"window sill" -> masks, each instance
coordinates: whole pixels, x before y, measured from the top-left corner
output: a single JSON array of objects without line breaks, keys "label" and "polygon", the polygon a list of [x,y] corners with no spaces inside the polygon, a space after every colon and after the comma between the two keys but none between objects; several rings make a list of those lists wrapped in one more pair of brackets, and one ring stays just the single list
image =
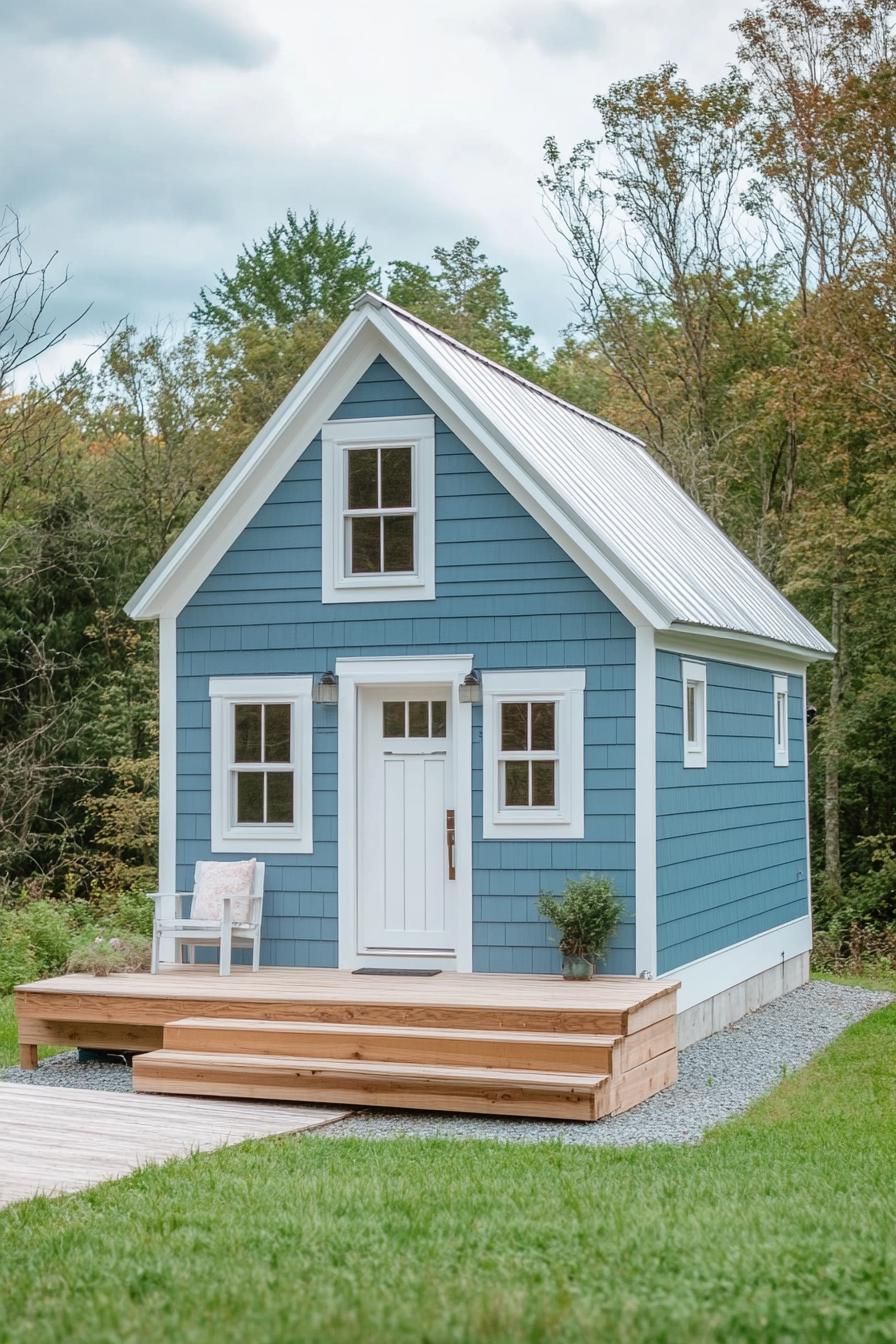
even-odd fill
[{"label": "window sill", "polygon": [[231,836],[213,836],[211,848],[213,853],[242,854],[256,857],[260,854],[313,854],[313,841],[311,837],[305,838],[297,836],[269,835],[261,831],[241,834],[237,837]]},{"label": "window sill", "polygon": [[434,580],[427,580],[415,575],[392,577],[377,576],[370,581],[340,580],[332,586],[322,588],[321,604],[432,600],[436,597]]},{"label": "window sill", "polygon": [[500,815],[496,817],[483,820],[483,840],[514,840],[579,840],[584,838],[584,826],[575,825],[571,820],[557,817],[551,818],[545,816],[525,818]]}]

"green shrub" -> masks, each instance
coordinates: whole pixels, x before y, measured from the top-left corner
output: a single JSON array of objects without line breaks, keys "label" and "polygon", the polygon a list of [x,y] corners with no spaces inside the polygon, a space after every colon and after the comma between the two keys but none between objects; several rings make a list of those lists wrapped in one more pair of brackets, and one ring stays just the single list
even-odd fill
[{"label": "green shrub", "polygon": [[610,940],[617,929],[622,913],[622,908],[610,879],[592,874],[583,874],[580,878],[567,880],[562,898],[547,892],[540,893],[537,904],[539,914],[554,923],[559,933],[559,945],[562,956],[581,957],[595,961],[603,959]]},{"label": "green shrub", "polygon": [[125,934],[121,936],[100,934],[93,937],[82,937],[76,944],[67,961],[67,971],[104,976],[117,972],[149,970],[150,965],[151,944],[149,938],[138,934]]},{"label": "green shrub", "polygon": [[143,887],[131,887],[119,892],[102,894],[95,897],[93,905],[94,921],[101,930],[119,935],[130,934],[141,935],[147,938],[151,937],[153,918],[153,903],[149,900]]},{"label": "green shrub", "polygon": [[62,902],[46,900],[24,901],[0,911],[0,992],[8,992],[15,984],[56,974],[63,970],[73,945],[75,934],[74,922],[67,906]]}]

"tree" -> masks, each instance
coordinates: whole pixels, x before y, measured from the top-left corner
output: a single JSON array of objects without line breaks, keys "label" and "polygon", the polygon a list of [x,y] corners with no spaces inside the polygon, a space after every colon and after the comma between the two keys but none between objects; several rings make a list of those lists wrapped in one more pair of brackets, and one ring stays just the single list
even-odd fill
[{"label": "tree", "polygon": [[607,387],[603,413],[641,435],[660,461],[718,521],[727,524],[731,484],[742,472],[733,444],[742,438],[747,423],[730,392],[732,380],[767,363],[770,344],[756,337],[757,326],[775,322],[781,303],[774,266],[766,260],[760,242],[744,231],[739,199],[751,153],[748,135],[749,92],[742,75],[733,70],[722,80],[695,91],[667,64],[656,73],[617,83],[594,100],[600,135],[578,144],[566,160],[552,137],[545,144],[546,170],[541,179],[548,211],[565,247],[580,314],[576,330],[586,349],[597,355]]},{"label": "tree", "polygon": [[532,342],[532,329],[520,323],[504,284],[505,268],[489,262],[476,237],[466,237],[449,248],[437,247],[433,250],[434,267],[406,261],[393,261],[389,268],[388,299],[442,330],[482,354],[531,377],[538,373],[539,355]]},{"label": "tree", "polygon": [[261,327],[287,327],[308,318],[330,322],[340,322],[348,312],[351,304],[363,291],[379,289],[380,273],[373,260],[368,242],[359,240],[347,225],[328,220],[323,225],[313,208],[301,222],[293,211],[287,211],[286,222],[273,225],[261,239],[243,247],[231,275],[220,271],[212,288],[203,288],[192,313],[193,322],[215,334],[231,333],[248,324]]}]

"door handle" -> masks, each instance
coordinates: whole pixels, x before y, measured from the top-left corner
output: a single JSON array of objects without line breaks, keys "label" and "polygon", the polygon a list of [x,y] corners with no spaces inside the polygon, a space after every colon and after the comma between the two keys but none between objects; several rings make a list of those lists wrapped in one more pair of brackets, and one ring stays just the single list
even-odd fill
[{"label": "door handle", "polygon": [[446,809],[446,836],[448,860],[448,879],[453,881],[456,877],[455,856],[455,845],[456,841],[455,828],[455,809]]}]

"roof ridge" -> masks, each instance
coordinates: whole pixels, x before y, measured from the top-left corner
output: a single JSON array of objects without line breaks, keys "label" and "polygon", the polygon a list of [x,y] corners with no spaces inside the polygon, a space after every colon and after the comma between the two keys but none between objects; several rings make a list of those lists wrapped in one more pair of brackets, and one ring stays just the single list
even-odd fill
[{"label": "roof ridge", "polygon": [[494,370],[510,380],[584,419],[633,443],[647,452],[645,443],[634,434],[579,407],[504,365],[484,355],[392,301],[372,291],[366,291],[351,306],[356,309],[366,304],[376,307],[385,307],[409,322],[482,364]]}]

